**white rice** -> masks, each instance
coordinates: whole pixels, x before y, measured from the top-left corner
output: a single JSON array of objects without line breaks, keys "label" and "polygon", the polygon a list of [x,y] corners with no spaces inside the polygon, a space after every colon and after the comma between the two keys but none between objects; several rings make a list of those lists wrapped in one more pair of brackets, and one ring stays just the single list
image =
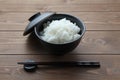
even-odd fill
[{"label": "white rice", "polygon": [[79,38],[80,38],[80,34],[77,34],[80,32],[80,28],[74,23],[73,23],[69,20],[68,20],[65,18],[58,20],[53,20],[50,24],[49,22],[45,24],[43,32],[41,32],[42,34],[42,36],[41,36],[43,40],[44,40],[50,43],[59,44],[67,43],[75,40]]}]

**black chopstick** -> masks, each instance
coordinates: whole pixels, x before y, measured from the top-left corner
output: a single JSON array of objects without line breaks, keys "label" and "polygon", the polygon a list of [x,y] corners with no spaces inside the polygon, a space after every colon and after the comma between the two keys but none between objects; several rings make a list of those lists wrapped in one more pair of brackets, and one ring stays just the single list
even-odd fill
[{"label": "black chopstick", "polygon": [[29,65],[43,65],[48,66],[61,67],[100,67],[100,62],[98,62],[92,61],[94,62],[88,61],[61,61],[59,62],[18,62],[18,64]]}]

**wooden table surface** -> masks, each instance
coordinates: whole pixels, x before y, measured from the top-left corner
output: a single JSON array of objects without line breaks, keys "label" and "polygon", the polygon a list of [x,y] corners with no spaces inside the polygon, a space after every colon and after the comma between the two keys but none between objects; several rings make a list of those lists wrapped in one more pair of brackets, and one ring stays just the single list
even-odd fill
[{"label": "wooden table surface", "polygon": [[[0,0],[0,80],[120,80],[120,0]],[[75,16],[78,17],[83,20],[86,26],[86,32],[81,42],[77,48],[73,51],[63,56],[54,56],[43,50],[42,50],[40,46],[38,46],[36,42],[28,36],[23,37],[25,36],[22,35],[25,28],[29,22],[27,20],[28,18],[37,12],[45,12],[48,11],[54,11],[58,13],[67,13]],[[23,66],[18,65],[17,62],[22,61],[29,60],[27,59],[32,59],[38,61],[69,61],[73,60],[82,61],[98,61],[102,64],[100,68],[62,68],[58,69],[48,68],[39,68],[36,72],[32,73],[25,72],[22,67]]]}]

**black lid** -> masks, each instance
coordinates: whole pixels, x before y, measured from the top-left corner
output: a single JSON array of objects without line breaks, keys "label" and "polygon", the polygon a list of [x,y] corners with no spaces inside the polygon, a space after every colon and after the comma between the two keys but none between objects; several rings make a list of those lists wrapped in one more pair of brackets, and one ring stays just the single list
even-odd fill
[{"label": "black lid", "polygon": [[30,23],[28,24],[23,34],[24,36],[28,34],[33,31],[33,29],[37,24],[46,19],[55,14],[55,12],[49,12],[41,14],[40,13],[39,11],[38,13],[37,13],[31,17],[29,19]]}]

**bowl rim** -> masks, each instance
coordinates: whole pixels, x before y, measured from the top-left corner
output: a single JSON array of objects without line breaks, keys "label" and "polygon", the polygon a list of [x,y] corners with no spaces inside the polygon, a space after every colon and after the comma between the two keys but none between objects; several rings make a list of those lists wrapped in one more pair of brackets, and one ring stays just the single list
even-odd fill
[{"label": "bowl rim", "polygon": [[39,26],[35,26],[34,28],[34,31],[37,37],[41,40],[49,44],[56,45],[63,45],[75,42],[76,41],[81,39],[85,33],[86,29],[86,27],[84,23],[83,24],[83,20],[81,20],[81,19],[76,17],[69,14],[54,14],[57,15],[62,15],[71,17],[79,21],[79,23],[80,21],[83,27],[82,31],[83,29],[83,31],[79,38],[72,41],[67,42],[63,43],[51,43],[46,41],[41,38],[37,31],[37,27]]}]

